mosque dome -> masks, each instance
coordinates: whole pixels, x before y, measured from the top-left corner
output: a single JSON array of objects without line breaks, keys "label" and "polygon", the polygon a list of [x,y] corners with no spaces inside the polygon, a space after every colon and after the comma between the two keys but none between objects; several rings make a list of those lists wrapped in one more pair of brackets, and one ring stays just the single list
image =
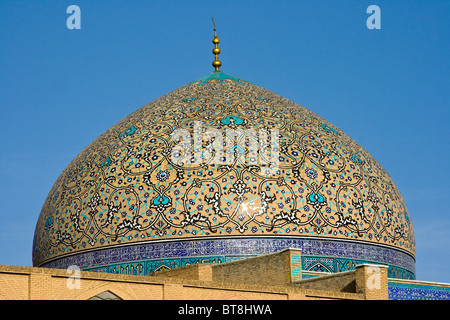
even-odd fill
[{"label": "mosque dome", "polygon": [[33,266],[60,268],[76,265],[85,270],[116,273],[147,274],[157,270],[204,262],[221,263],[291,248],[302,248],[302,270],[336,272],[353,269],[359,263],[387,264],[390,277],[415,279],[415,241],[410,217],[399,190],[382,166],[364,149],[337,127],[302,106],[266,89],[220,71],[220,64],[215,62],[216,71],[161,97],[137,110],[102,134],[77,156],[60,175],[50,191],[38,219],[33,242]]}]

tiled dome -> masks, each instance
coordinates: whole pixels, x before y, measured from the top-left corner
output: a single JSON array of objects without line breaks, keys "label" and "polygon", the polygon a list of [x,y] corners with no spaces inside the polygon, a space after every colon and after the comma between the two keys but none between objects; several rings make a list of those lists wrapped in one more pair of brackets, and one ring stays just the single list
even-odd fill
[{"label": "tiled dome", "polygon": [[178,89],[142,107],[105,132],[75,158],[55,182],[46,200],[37,223],[33,247],[33,262],[34,266],[65,268],[70,265],[77,265],[86,270],[147,274],[155,270],[202,262],[224,262],[277,251],[287,247],[302,248],[302,269],[335,272],[350,269],[360,262],[374,262],[388,265],[391,277],[414,278],[415,244],[412,225],[401,194],[388,174],[370,154],[342,131],[306,108],[260,87],[218,71]]}]

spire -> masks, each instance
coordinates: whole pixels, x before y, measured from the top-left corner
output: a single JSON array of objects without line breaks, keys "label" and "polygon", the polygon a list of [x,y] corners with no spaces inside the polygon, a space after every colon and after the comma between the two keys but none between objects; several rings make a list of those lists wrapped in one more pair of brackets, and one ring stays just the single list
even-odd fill
[{"label": "spire", "polygon": [[218,47],[218,43],[220,42],[217,36],[216,29],[213,17],[212,19],[214,30],[214,38],[212,42],[215,44],[215,48],[212,51],[215,56],[215,60],[212,62],[212,66],[214,67],[216,72],[217,72],[221,71],[219,69],[222,64],[218,59],[218,55],[220,54],[220,50]]}]

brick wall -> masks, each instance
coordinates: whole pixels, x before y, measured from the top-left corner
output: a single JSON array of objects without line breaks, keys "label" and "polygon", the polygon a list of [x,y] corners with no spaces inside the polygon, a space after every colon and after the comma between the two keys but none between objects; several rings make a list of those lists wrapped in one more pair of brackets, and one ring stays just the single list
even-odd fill
[{"label": "brick wall", "polygon": [[297,299],[363,299],[363,295],[359,294],[296,288],[289,285],[283,285],[276,283],[269,285],[242,283],[221,282],[208,280],[211,276],[198,272],[208,270],[199,266],[183,271],[185,275],[196,274],[201,279],[185,279],[176,277],[174,272],[171,277],[164,277],[160,275],[150,276],[139,276],[121,275],[80,271],[79,276],[79,286],[77,287],[71,278],[72,274],[64,270],[41,268],[9,266],[0,265],[0,299],[31,300],[55,299],[86,300],[108,291],[121,299],[132,300],[161,300],[166,299],[187,300],[191,299],[220,300],[234,299],[239,300],[251,299],[256,300],[272,300],[281,299],[286,300]]},{"label": "brick wall", "polygon": [[356,266],[355,270],[333,274],[329,274],[317,277],[294,282],[294,286],[305,289],[325,290],[335,292],[345,292],[361,294],[368,300],[388,300],[388,294],[387,267],[380,265],[372,265],[364,264],[362,265]]},{"label": "brick wall", "polygon": [[358,266],[355,268],[356,276],[356,292],[364,294],[367,300],[389,300],[388,291],[388,266],[376,265],[364,264]]},{"label": "brick wall", "polygon": [[356,293],[356,271],[348,271],[340,273],[325,275],[319,277],[302,280],[294,282],[293,285],[298,288],[322,290],[342,292],[351,292]]},{"label": "brick wall", "polygon": [[298,271],[298,262],[301,250],[290,249],[286,249],[279,252],[256,257],[251,257],[237,261],[220,264],[199,264],[181,267],[174,269],[157,272],[151,275],[156,276],[173,277],[186,279],[212,281],[216,282],[263,285],[290,285],[293,279],[301,276],[301,272]]},{"label": "brick wall", "polygon": [[213,281],[237,283],[243,283],[267,285],[290,285],[291,281],[291,250],[289,249],[280,252],[257,257],[253,257],[228,263],[214,265],[212,268]]},{"label": "brick wall", "polygon": [[151,273],[149,276],[157,276],[161,277],[162,276],[169,278],[176,278],[196,280],[211,281],[212,279],[212,264],[196,264],[194,265],[189,265],[172,269],[161,271]]}]

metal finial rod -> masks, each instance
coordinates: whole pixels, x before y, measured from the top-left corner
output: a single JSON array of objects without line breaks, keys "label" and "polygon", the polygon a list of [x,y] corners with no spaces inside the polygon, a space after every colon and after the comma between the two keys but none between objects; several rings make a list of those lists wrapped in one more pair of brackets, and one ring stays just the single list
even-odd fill
[{"label": "metal finial rod", "polygon": [[214,31],[214,37],[213,41],[212,41],[215,46],[215,47],[212,51],[215,56],[215,60],[212,62],[212,66],[214,67],[216,72],[220,71],[219,67],[223,64],[219,61],[218,56],[220,54],[220,50],[218,47],[219,42],[220,42],[217,36],[215,23],[213,17],[212,19]]}]

